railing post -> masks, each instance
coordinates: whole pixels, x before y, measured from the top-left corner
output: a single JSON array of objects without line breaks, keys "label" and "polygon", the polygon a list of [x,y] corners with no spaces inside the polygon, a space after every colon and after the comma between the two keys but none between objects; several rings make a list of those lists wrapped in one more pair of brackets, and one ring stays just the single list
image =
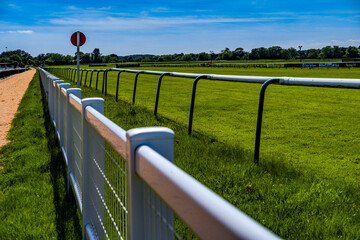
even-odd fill
[{"label": "railing post", "polygon": [[[150,127],[148,128],[138,128],[127,131],[126,136],[126,142],[128,166],[128,174],[129,190],[128,194],[129,222],[129,239],[145,239],[150,236],[146,231],[148,228],[146,220],[146,206],[144,206],[145,200],[145,185],[142,179],[140,179],[136,173],[136,149],[141,145],[146,145],[152,148],[173,163],[174,155],[173,157],[174,141],[174,132],[170,129],[163,127]],[[172,219],[172,213],[170,213],[171,217]]]},{"label": "railing post", "polygon": [[97,70],[96,84],[95,90],[99,89],[98,88],[98,79],[100,71],[101,70]]},{"label": "railing post", "polygon": [[271,80],[267,80],[262,86],[260,92],[259,100],[258,113],[257,123],[256,132],[255,146],[254,155],[254,163],[258,164],[259,162],[260,141],[261,139],[261,131],[262,123],[263,109],[265,94],[266,89],[268,86],[269,85],[273,83],[279,83],[280,81],[280,79],[269,79]]},{"label": "railing post", "polygon": [[74,69],[71,69],[70,76],[70,82],[73,82]]},{"label": "railing post", "polygon": [[[91,204],[91,200],[94,196],[91,195],[89,187],[93,185],[90,165],[92,160],[91,159],[92,156],[89,154],[90,150],[90,141],[95,141],[100,144],[99,149],[96,153],[96,161],[99,168],[105,171],[104,141],[102,139],[89,139],[93,137],[89,135],[89,129],[92,127],[87,123],[86,116],[86,107],[90,106],[102,114],[104,113],[104,100],[101,98],[87,98],[82,100],[82,113],[81,111],[82,119],[82,146],[83,168],[83,195],[82,199],[83,215],[83,239],[86,240],[86,233],[92,225],[91,212],[90,213]],[[104,178],[96,178],[96,184],[98,193],[105,199],[104,182]],[[104,204],[99,205],[101,206],[97,206],[97,213],[101,219],[105,219],[104,216]],[[104,239],[104,236],[98,236],[98,239]]]},{"label": "railing post", "polygon": [[51,78],[47,73],[46,75],[47,80],[48,78],[49,86],[49,98],[48,103],[49,101],[49,107],[51,119],[52,121],[54,118],[54,81],[59,80],[58,78]]},{"label": "railing post", "polygon": [[58,111],[58,104],[59,106],[58,99],[58,84],[63,83],[65,82],[62,80],[57,80],[53,82],[53,97],[52,95],[54,107],[53,110],[53,123],[57,132],[58,128],[57,130]]},{"label": "railing post", "polygon": [[140,74],[143,72],[141,71],[137,73],[135,77],[134,85],[133,94],[133,99],[132,103],[135,104],[136,91],[137,87],[137,82],[139,74]]},{"label": "railing post", "polygon": [[87,70],[85,70],[86,72],[84,84],[84,86],[86,86],[87,76],[89,71]]},{"label": "railing post", "polygon": [[111,70],[106,70],[105,81],[105,96],[107,96],[107,92],[108,78],[108,72]]},{"label": "railing post", "polygon": [[91,74],[90,78],[89,82],[90,80],[89,84],[90,89],[91,88],[91,84],[94,70],[91,70]]},{"label": "railing post", "polygon": [[84,70],[80,70],[81,72],[80,85],[81,86],[82,85],[82,81]]},{"label": "railing post", "polygon": [[154,111],[154,115],[157,116],[157,113],[159,98],[161,85],[162,79],[165,75],[166,76],[170,75],[170,73],[163,73],[159,78],[158,82],[157,93],[156,98]]},{"label": "railing post", "polygon": [[60,146],[63,150],[64,146],[64,130],[65,130],[64,126],[66,119],[64,119],[64,114],[63,116],[65,106],[62,94],[62,88],[67,89],[71,88],[70,87],[70,83],[63,83],[58,85],[59,87],[59,118],[58,123],[59,121],[59,136]]},{"label": "railing post", "polygon": [[188,135],[191,135],[192,131],[193,116],[195,100],[197,84],[200,79],[206,79],[207,77],[207,75],[201,75],[197,77],[194,82],[193,85],[192,95],[190,109],[189,121],[188,130]]},{"label": "railing post", "polygon": [[[45,73],[44,71],[43,74],[43,75],[46,88],[47,100],[49,111],[50,116],[51,116],[50,103],[50,82],[52,82],[50,78],[48,78],[48,77]],[[51,117],[50,118],[51,120]]]},{"label": "railing post", "polygon": [[67,119],[64,121],[67,121],[67,133],[66,131],[67,137],[67,141],[65,144],[65,148],[67,156],[68,168],[68,189],[69,191],[71,186],[70,183],[70,173],[73,172],[73,164],[72,137],[71,139],[72,135],[71,133],[72,129],[71,107],[70,100],[70,94],[72,94],[81,99],[81,89],[77,88],[69,88],[71,89],[67,89],[66,104]]},{"label": "railing post", "polygon": [[119,86],[120,74],[124,71],[119,71],[117,78],[116,93],[116,101],[118,101],[118,90]]},{"label": "railing post", "polygon": [[61,97],[60,99],[61,93],[61,89],[60,85],[64,83],[64,81],[60,82],[56,84],[56,93],[55,95],[57,108],[56,109],[56,120],[55,118],[56,124],[56,132],[59,140],[60,142],[60,120],[61,114],[60,116],[61,101]]},{"label": "railing post", "polygon": [[77,83],[76,78],[77,71],[76,68],[72,70],[74,71],[73,78],[73,82]]},{"label": "railing post", "polygon": [[70,68],[69,78],[70,82],[73,82],[72,77],[73,79],[73,73],[74,69]]},{"label": "railing post", "polygon": [[103,71],[103,75],[102,88],[102,95],[104,92],[105,81],[106,75],[106,70]]}]

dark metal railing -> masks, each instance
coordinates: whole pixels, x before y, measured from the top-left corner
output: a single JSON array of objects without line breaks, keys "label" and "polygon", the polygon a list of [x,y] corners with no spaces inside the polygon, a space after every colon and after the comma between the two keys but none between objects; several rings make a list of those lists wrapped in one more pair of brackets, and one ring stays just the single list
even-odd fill
[{"label": "dark metal railing", "polygon": [[[119,86],[120,76],[121,72],[136,73],[134,82],[132,103],[135,103],[138,78],[140,74],[159,75],[154,111],[154,115],[157,116],[162,79],[166,76],[187,78],[191,78],[195,79],[193,84],[190,108],[188,130],[188,134],[191,135],[192,131],[193,120],[197,83],[202,79],[212,81],[224,81],[237,82],[258,83],[262,84],[259,97],[258,113],[256,129],[254,156],[254,162],[259,163],[261,133],[263,113],[263,109],[265,97],[265,91],[270,84],[292,85],[303,86],[331,87],[346,88],[360,88],[360,79],[346,79],[324,78],[302,78],[280,77],[267,77],[245,76],[224,75],[204,74],[183,73],[173,72],[163,72],[157,71],[137,70],[112,68],[112,69],[91,70],[87,69],[81,69],[81,71],[92,71],[89,86],[91,87],[92,74],[95,70],[97,73],[95,90],[98,90],[98,81],[99,73],[103,71],[102,93],[107,95],[108,75],[108,71],[118,71],[116,87],[116,94],[115,98],[118,102],[119,94]],[[67,73],[65,76],[70,76],[70,81],[75,81],[76,71],[75,67],[70,69],[64,68]]]}]

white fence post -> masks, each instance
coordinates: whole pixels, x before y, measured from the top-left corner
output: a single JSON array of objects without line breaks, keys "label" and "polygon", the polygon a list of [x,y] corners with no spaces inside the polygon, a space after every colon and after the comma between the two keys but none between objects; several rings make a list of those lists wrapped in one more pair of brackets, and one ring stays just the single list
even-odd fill
[{"label": "white fence post", "polygon": [[53,120],[53,112],[54,106],[53,99],[54,101],[53,92],[54,87],[53,86],[53,82],[59,79],[53,79],[47,74],[46,78],[48,79],[48,84],[49,94],[48,103],[50,114],[51,120]]},{"label": "white fence post", "polygon": [[[146,217],[146,212],[148,212],[144,204],[145,200],[145,185],[142,179],[140,179],[136,173],[136,149],[141,145],[147,145],[172,162],[174,158],[173,154],[174,146],[174,133],[171,129],[163,127],[150,127],[146,128],[138,128],[127,131],[126,136],[127,140],[126,142],[128,165],[128,169],[129,191],[128,195],[129,211],[129,239],[139,239],[152,238],[146,230],[152,230],[147,226]],[[172,213],[170,213],[171,217],[172,219]]]},{"label": "white fence post", "polygon": [[[70,88],[70,84],[68,83],[61,83],[63,84],[59,84],[59,106],[59,133],[60,137],[59,139],[60,143],[60,147],[61,147],[63,151],[65,149],[64,144],[65,133],[65,129],[64,125],[66,124],[66,119],[64,119],[64,108],[66,111],[66,100],[64,100],[64,97],[62,93],[62,89],[68,89]],[[67,164],[67,159],[65,159],[66,161]]]},{"label": "white fence post", "polygon": [[56,80],[54,81],[53,82],[53,93],[52,91],[53,97],[52,95],[53,101],[53,123],[55,127],[56,133],[57,135],[58,128],[57,123],[58,117],[57,119],[58,113],[58,104],[59,106],[58,99],[58,84],[64,83],[64,81],[62,80]]},{"label": "white fence post", "polygon": [[67,133],[66,131],[67,137],[67,141],[65,144],[65,148],[67,156],[68,168],[68,189],[69,191],[71,186],[70,183],[70,174],[73,170],[73,161],[72,140],[72,135],[71,133],[72,129],[72,125],[71,112],[70,107],[71,109],[70,98],[70,94],[72,94],[77,97],[81,99],[81,89],[75,88],[69,88],[71,89],[67,89],[66,103],[67,119],[64,121],[67,121]]},{"label": "white fence post", "polygon": [[[99,146],[96,152],[96,161],[98,165],[97,167],[105,171],[105,151],[104,140],[100,137],[97,139],[90,139],[94,136],[89,135],[90,128],[92,128],[89,124],[86,119],[86,107],[90,106],[102,114],[104,113],[104,100],[101,98],[87,98],[82,100],[82,146],[83,168],[83,195],[82,199],[83,213],[83,239],[86,239],[86,234],[88,229],[93,226],[92,222],[94,215],[91,211],[91,199],[94,197],[91,193],[91,188],[96,188],[92,182],[94,177],[96,180],[96,187],[98,194],[102,196],[103,199],[105,199],[104,183],[104,179],[101,175],[101,177],[90,176],[92,175],[91,163],[93,166],[92,159],[93,156],[89,154],[92,150],[89,150],[90,146],[90,141],[95,141]],[[104,220],[104,205],[99,203],[96,207],[99,218]],[[98,239],[104,239],[105,236],[97,235]],[[98,231],[97,234],[103,233]]]},{"label": "white fence post", "polygon": [[47,98],[48,106],[50,117],[51,118],[52,118],[51,113],[52,115],[51,110],[52,112],[51,107],[51,87],[52,81],[50,77],[49,79],[49,77],[44,71],[44,78],[46,89]]}]

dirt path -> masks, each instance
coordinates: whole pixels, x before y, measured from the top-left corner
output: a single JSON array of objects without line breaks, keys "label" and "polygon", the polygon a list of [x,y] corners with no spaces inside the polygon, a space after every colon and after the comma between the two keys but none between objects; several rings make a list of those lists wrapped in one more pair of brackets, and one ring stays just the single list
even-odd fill
[{"label": "dirt path", "polygon": [[17,110],[19,104],[26,90],[36,71],[34,68],[25,72],[4,78],[0,80],[0,148],[7,143],[6,137],[11,125],[11,122]]}]

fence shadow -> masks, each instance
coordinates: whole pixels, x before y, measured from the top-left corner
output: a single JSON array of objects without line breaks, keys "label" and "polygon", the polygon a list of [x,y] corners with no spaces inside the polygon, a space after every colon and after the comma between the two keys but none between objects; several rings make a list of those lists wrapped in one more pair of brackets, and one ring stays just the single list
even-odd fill
[{"label": "fence shadow", "polygon": [[[41,87],[43,111],[45,120],[44,123],[46,131],[46,135],[48,140],[48,148],[51,155],[50,167],[51,181],[53,187],[54,199],[54,204],[56,211],[56,219],[57,239],[69,239],[69,236],[76,236],[76,239],[82,239],[82,225],[74,196],[71,191],[67,191],[67,168],[60,149],[58,140],[55,134],[55,130],[49,113],[46,95],[43,87]],[[39,80],[41,85],[42,86],[41,80]]]}]

